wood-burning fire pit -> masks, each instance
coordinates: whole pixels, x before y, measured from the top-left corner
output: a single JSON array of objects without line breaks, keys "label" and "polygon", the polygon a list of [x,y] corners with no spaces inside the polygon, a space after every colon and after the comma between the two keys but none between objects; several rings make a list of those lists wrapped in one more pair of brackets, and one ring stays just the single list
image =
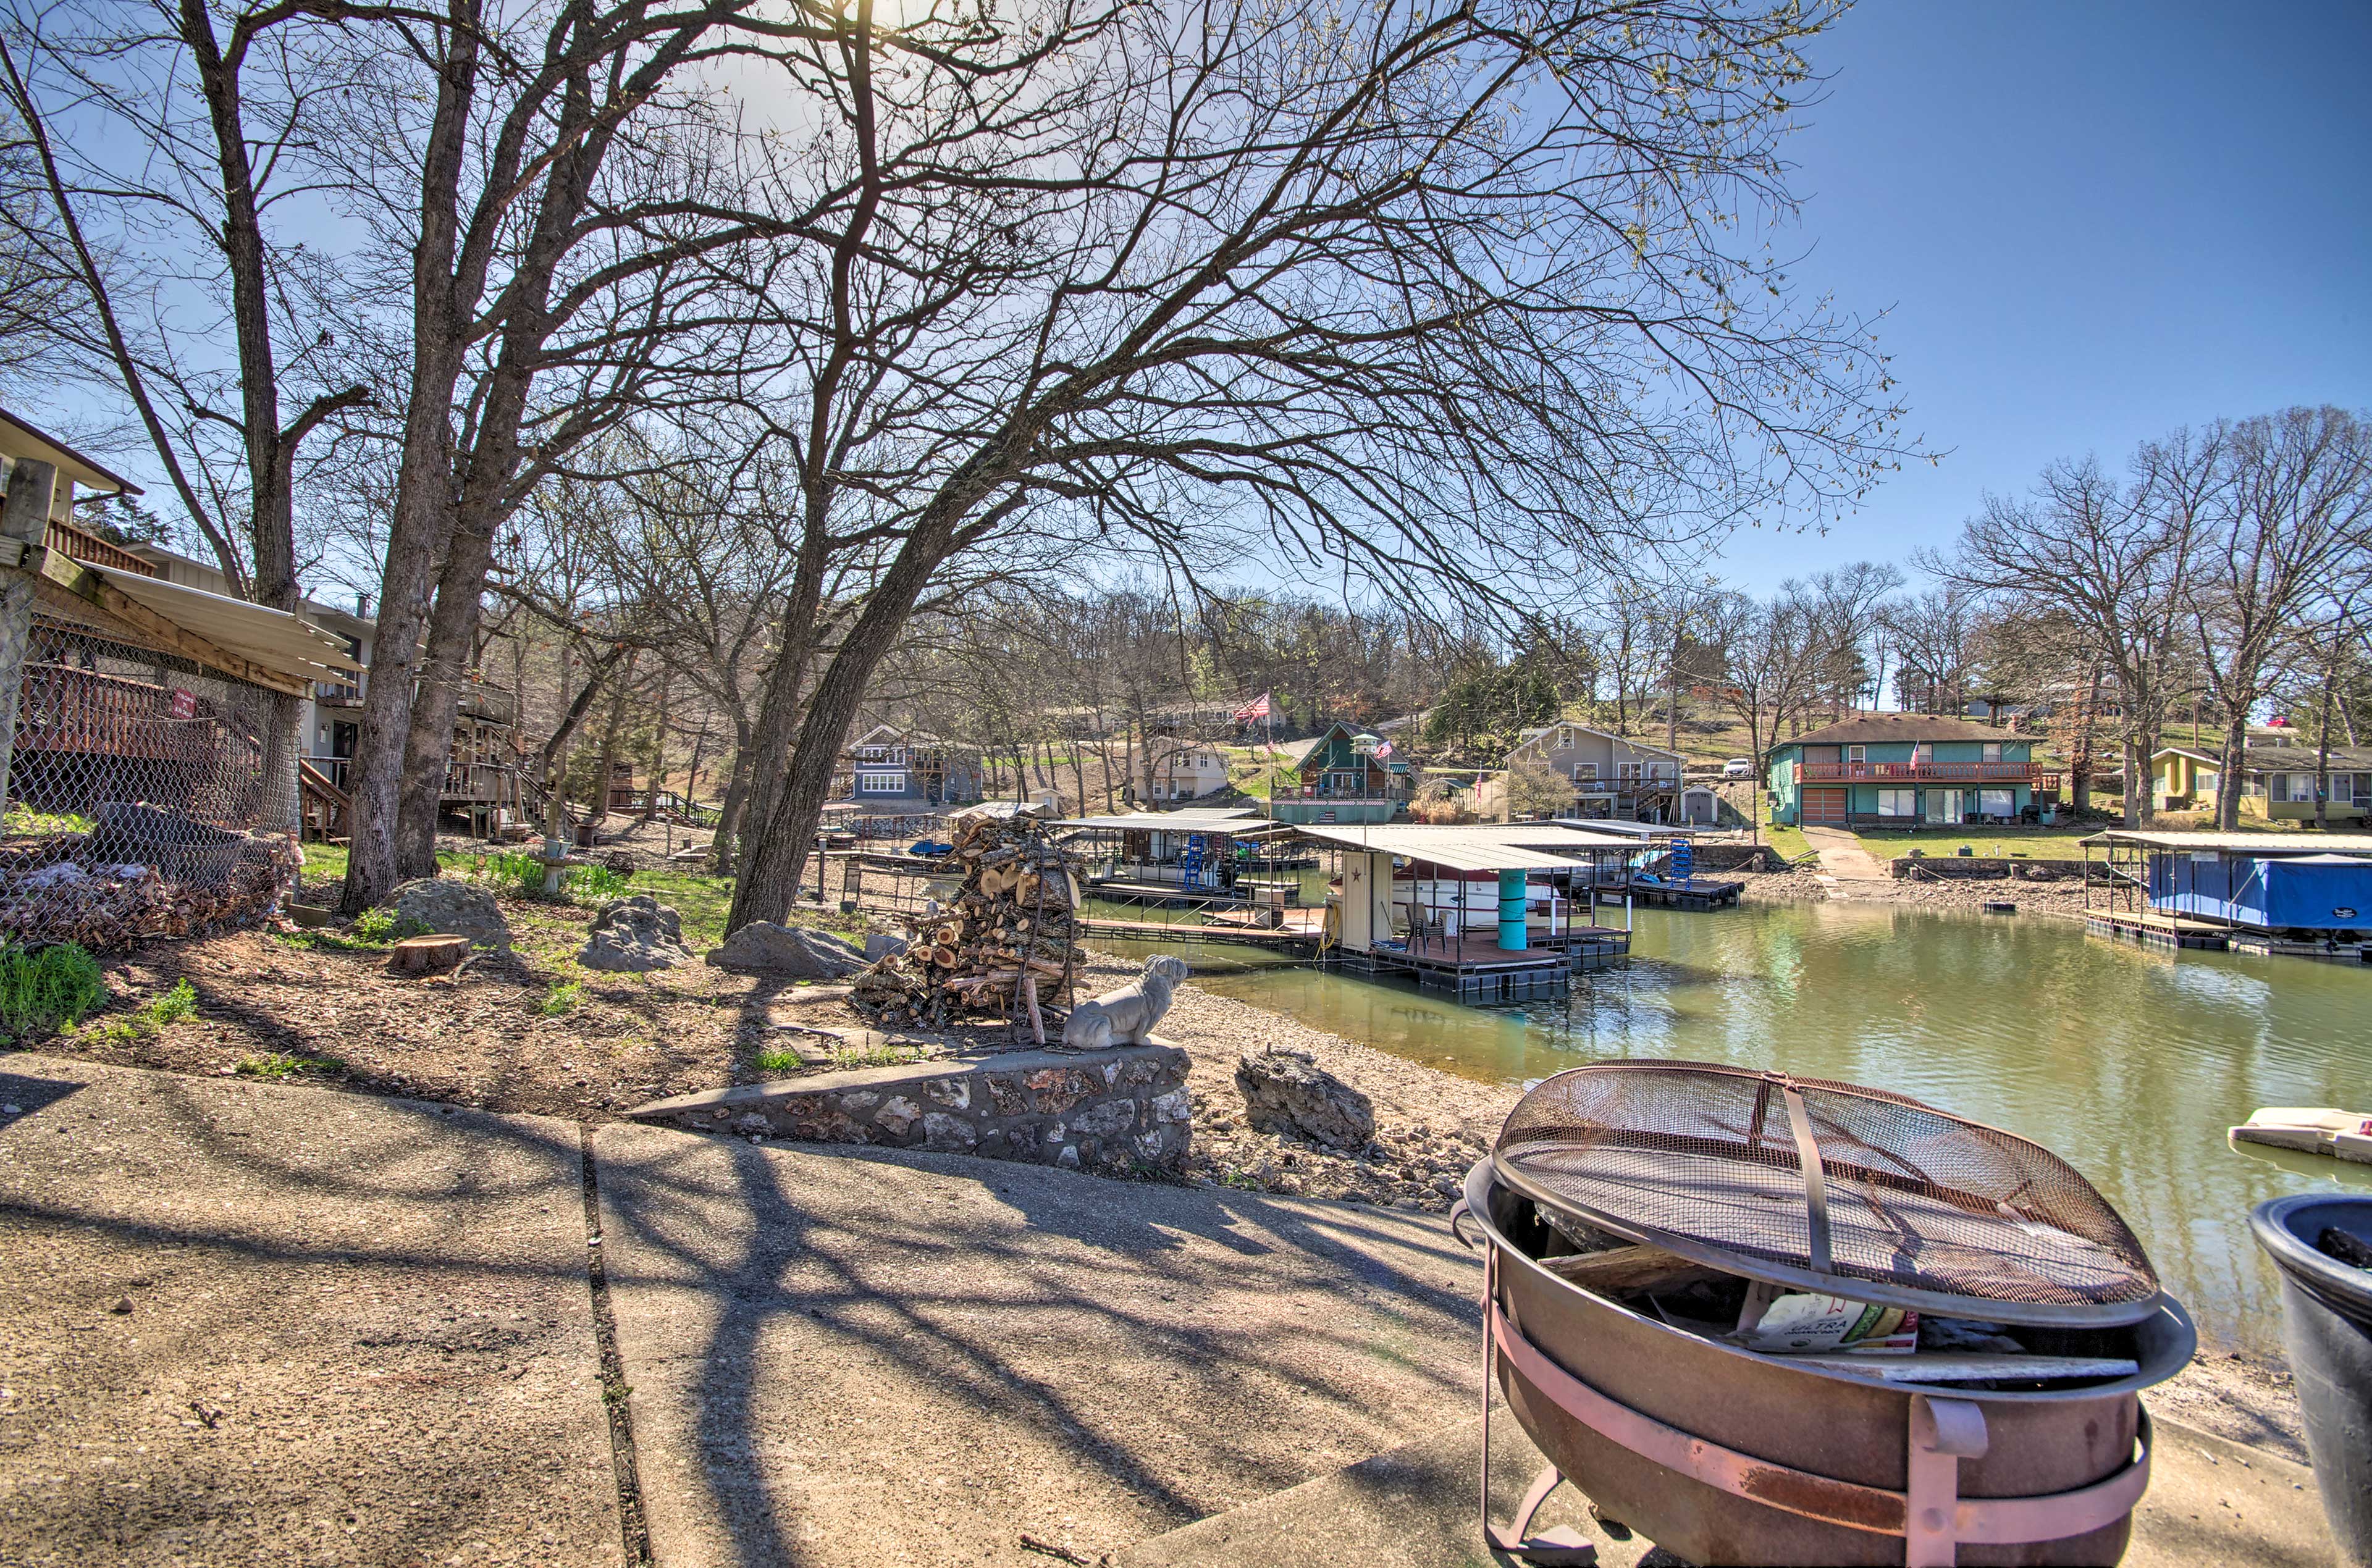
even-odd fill
[{"label": "wood-burning fire pit", "polygon": [[1544,1081],[1512,1113],[1492,1156],[1471,1170],[1454,1224],[1486,1253],[1485,1337],[1491,1369],[1518,1421],[1551,1461],[1506,1530],[1485,1524],[1493,1545],[1539,1562],[1587,1561],[1586,1541],[1523,1539],[1533,1510],[1568,1477],[1609,1516],[1696,1563],[2097,1564],[2119,1560],[2148,1475],[2149,1432],[2137,1393],[2180,1371],[2195,1349],[2195,1332],[2115,1212],[2066,1164],[2026,1140],[1881,1091],[1692,1063],[1616,1063],[1576,1069]]}]

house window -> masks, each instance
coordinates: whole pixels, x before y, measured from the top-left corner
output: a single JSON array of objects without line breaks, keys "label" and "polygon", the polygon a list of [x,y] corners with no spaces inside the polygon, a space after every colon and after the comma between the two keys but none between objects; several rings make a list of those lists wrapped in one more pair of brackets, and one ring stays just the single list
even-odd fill
[{"label": "house window", "polygon": [[1986,789],[1980,792],[1980,813],[1986,817],[2008,819],[2016,814],[2015,791],[2007,789]]},{"label": "house window", "polygon": [[2288,775],[2288,799],[2294,803],[2311,803],[2315,797],[2315,776],[2310,773],[2293,773]]},{"label": "house window", "polygon": [[1573,726],[1560,726],[1556,732],[1556,747],[1560,749],[1570,749],[1576,745],[1576,734]]},{"label": "house window", "polygon": [[1962,819],[1964,810],[1962,791],[1955,789],[1943,789],[1927,791],[1927,820],[1941,824],[1958,824]]},{"label": "house window", "polygon": [[1912,763],[1915,766],[1924,766],[1933,763],[1933,742],[1921,741],[1914,743],[1913,748]]},{"label": "house window", "polygon": [[1915,818],[1918,814],[1918,792],[1911,789],[1882,789],[1877,792],[1878,814],[1884,818]]},{"label": "house window", "polygon": [[1984,742],[1982,748],[1982,761],[1989,763],[1997,763],[2004,761],[2002,742]]},{"label": "house window", "polygon": [[1641,762],[1634,761],[1616,761],[1616,780],[1635,782],[1641,774],[1642,767]]},{"label": "house window", "polygon": [[1598,779],[1598,764],[1593,761],[1578,761],[1573,764],[1572,776],[1576,783],[1594,782]]},{"label": "house window", "polygon": [[1856,764],[1866,763],[1867,760],[1867,747],[1862,744],[1855,744],[1844,747],[1845,758],[1846,762]]},{"label": "house window", "polygon": [[1324,786],[1328,793],[1339,795],[1356,795],[1365,785],[1365,776],[1363,772],[1355,770],[1342,770],[1328,772],[1324,776]]},{"label": "house window", "polygon": [[898,794],[905,792],[907,785],[906,774],[884,772],[862,773],[857,780],[858,792],[862,794]]}]

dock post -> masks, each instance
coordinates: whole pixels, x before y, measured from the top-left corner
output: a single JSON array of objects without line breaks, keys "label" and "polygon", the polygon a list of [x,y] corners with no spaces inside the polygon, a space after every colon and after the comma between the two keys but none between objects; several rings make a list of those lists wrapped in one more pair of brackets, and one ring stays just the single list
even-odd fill
[{"label": "dock post", "polygon": [[1525,895],[1526,873],[1520,869],[1503,869],[1498,872],[1498,948],[1503,951],[1519,952],[1527,950],[1528,937]]}]

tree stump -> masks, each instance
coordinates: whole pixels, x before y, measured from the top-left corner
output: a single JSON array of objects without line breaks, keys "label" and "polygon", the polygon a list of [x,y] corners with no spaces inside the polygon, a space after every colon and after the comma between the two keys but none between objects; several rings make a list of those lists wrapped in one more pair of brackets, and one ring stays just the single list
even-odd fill
[{"label": "tree stump", "polygon": [[439,973],[457,967],[468,955],[471,944],[468,937],[457,935],[433,935],[407,938],[398,941],[390,950],[389,964],[390,971],[399,974],[422,975]]}]

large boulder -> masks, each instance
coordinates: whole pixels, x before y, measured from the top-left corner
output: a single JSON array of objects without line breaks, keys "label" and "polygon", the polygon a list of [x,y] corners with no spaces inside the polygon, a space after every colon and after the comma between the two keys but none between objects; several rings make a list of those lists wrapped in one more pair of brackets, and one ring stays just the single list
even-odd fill
[{"label": "large boulder", "polygon": [[596,914],[578,960],[590,969],[616,972],[645,972],[692,962],[694,956],[682,940],[679,912],[645,893],[606,902]]},{"label": "large boulder", "polygon": [[425,878],[401,884],[391,898],[392,911],[400,934],[409,935],[424,933],[456,935],[468,937],[472,945],[509,951],[512,935],[493,895],[485,889],[463,882]]},{"label": "large boulder", "polygon": [[1362,1149],[1374,1138],[1375,1121],[1372,1103],[1366,1095],[1318,1067],[1310,1054],[1272,1047],[1242,1054],[1235,1077],[1247,1103],[1247,1121],[1257,1130],[1278,1133],[1294,1133],[1321,1145],[1347,1152]]},{"label": "large boulder", "polygon": [[708,964],[732,970],[803,979],[839,979],[867,966],[866,952],[842,938],[826,932],[755,921],[731,933],[722,946],[705,955]]}]

